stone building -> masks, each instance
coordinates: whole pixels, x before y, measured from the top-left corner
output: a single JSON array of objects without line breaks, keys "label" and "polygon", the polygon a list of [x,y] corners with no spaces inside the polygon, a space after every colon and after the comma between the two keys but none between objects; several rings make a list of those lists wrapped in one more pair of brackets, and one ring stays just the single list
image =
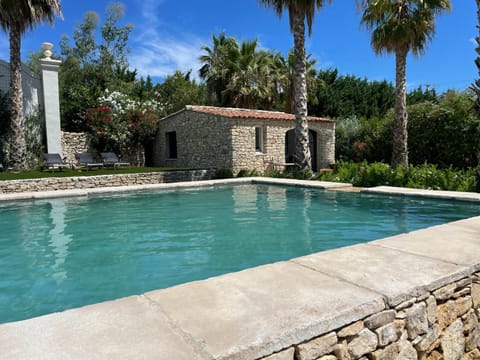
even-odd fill
[{"label": "stone building", "polygon": [[[262,174],[269,166],[282,170],[292,161],[295,145],[295,119],[294,115],[280,112],[267,111],[232,108],[225,108],[202,106],[185,106],[187,107],[160,120],[155,149],[154,160],[156,166],[195,168],[233,169],[234,175],[243,169],[248,170],[256,170]],[[312,155],[312,167],[315,172],[334,163],[335,133],[335,124],[332,120],[315,117],[309,117],[310,146]]]}]

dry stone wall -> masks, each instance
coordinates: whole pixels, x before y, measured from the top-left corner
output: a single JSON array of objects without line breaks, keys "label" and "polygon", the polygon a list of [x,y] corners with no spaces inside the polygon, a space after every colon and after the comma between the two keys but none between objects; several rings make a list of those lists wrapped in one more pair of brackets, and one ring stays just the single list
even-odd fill
[{"label": "dry stone wall", "polygon": [[193,171],[159,172],[151,173],[123,174],[70,177],[57,177],[36,179],[20,180],[0,181],[0,193],[11,193],[61,190],[78,189],[135,185],[154,184],[187,181],[207,180],[213,178],[214,172],[210,170],[195,170]]},{"label": "dry stone wall", "polygon": [[89,147],[89,141],[88,134],[86,133],[62,132],[62,145],[63,157],[66,158],[66,162],[70,164],[76,164],[75,153],[79,153],[91,151]]},{"label": "dry stone wall", "polygon": [[[101,162],[100,156],[97,155],[98,151],[90,146],[88,133],[62,132],[62,154],[68,164],[76,166],[77,162],[75,158],[75,153],[90,152],[95,156],[96,156],[98,161]],[[133,166],[145,166],[145,153],[142,145],[131,149],[127,154],[116,154],[120,156],[122,161],[127,161]]]},{"label": "dry stone wall", "polygon": [[480,271],[471,276],[449,284],[433,291],[408,300],[400,304],[338,329],[264,358],[270,360],[476,360],[480,359]]}]

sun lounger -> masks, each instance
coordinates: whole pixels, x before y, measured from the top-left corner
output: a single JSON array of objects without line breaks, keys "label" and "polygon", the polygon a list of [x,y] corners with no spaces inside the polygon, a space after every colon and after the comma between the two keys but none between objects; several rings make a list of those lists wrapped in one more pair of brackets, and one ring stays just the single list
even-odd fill
[{"label": "sun lounger", "polygon": [[94,167],[102,168],[104,164],[100,162],[96,162],[94,159],[92,154],[88,152],[84,152],[82,153],[77,153],[76,152],[75,157],[78,163],[81,167],[85,167],[88,171],[91,168],[96,168]]},{"label": "sun lounger", "polygon": [[65,162],[58,153],[44,153],[43,156],[45,163],[45,167],[49,169],[55,170],[57,169],[62,170],[63,168],[67,168],[71,166]]},{"label": "sun lounger", "polygon": [[111,166],[115,168],[117,168],[121,166],[130,166],[130,162],[121,161],[115,153],[111,152],[104,152],[100,153],[100,154],[102,158],[104,166]]}]

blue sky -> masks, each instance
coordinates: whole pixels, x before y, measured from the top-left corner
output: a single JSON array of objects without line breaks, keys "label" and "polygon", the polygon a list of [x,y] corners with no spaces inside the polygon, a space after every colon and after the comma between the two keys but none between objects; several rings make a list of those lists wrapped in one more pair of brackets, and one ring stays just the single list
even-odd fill
[{"label": "blue sky", "polygon": [[[135,25],[129,43],[131,49],[129,60],[131,67],[137,69],[140,76],[150,74],[156,82],[178,69],[184,71],[191,69],[196,73],[199,67],[198,57],[202,54],[200,47],[211,44],[211,35],[224,31],[240,40],[258,38],[261,46],[266,49],[278,50],[285,54],[293,46],[293,40],[289,27],[287,13],[280,21],[274,12],[259,5],[256,0],[227,1],[223,0],[125,0],[125,17],[122,22]],[[317,68],[337,67],[341,74],[352,74],[372,80],[394,80],[394,57],[390,55],[376,56],[371,49],[369,32],[359,26],[359,19],[354,0],[334,0],[331,5],[327,5],[316,14],[312,36],[307,42],[307,50],[317,61]],[[409,89],[428,84],[441,91],[451,88],[461,90],[467,88],[478,75],[474,64],[475,52],[474,38],[478,32],[476,28],[476,6],[474,0],[451,0],[453,8],[451,12],[437,18],[437,32],[426,54],[419,58],[410,57],[407,66],[407,82]],[[96,0],[86,0],[80,1],[62,0],[64,19],[57,19],[53,28],[44,24],[23,37],[22,55],[25,59],[29,52],[37,50],[44,41],[52,42],[58,51],[61,34],[72,35],[76,23],[81,22],[86,11],[96,11],[104,19],[104,8],[112,1]],[[8,39],[4,33],[0,38],[0,58],[8,60]]]}]

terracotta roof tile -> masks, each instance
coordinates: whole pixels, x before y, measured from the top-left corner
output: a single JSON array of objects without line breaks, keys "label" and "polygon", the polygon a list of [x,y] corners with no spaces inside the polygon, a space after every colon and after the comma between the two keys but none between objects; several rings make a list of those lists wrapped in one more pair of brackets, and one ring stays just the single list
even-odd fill
[{"label": "terracotta roof tile", "polygon": [[[295,115],[282,112],[259,110],[246,109],[238,108],[225,108],[221,107],[205,106],[187,105],[185,109],[187,110],[204,113],[234,118],[264,119],[295,120]],[[334,122],[333,120],[329,119],[309,116],[307,120],[311,121]]]}]

